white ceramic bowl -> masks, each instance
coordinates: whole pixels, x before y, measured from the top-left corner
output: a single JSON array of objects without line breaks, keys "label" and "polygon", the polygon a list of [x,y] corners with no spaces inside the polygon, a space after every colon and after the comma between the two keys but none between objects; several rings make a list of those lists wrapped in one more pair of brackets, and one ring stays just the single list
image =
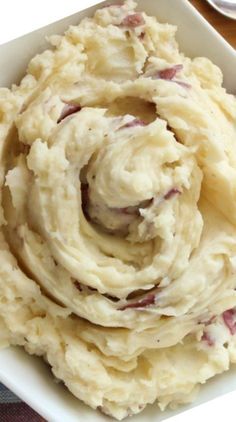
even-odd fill
[{"label": "white ceramic bowl", "polygon": [[[27,355],[24,351],[18,348],[11,348],[0,351],[0,380],[40,414],[50,422],[104,422],[109,419],[84,405],[70,394],[61,384],[56,384],[47,365],[41,360],[35,357]],[[176,24],[178,28],[177,38],[181,49],[187,56],[206,56],[221,67],[224,74],[224,84],[229,92],[236,93],[236,80],[235,76],[236,62],[236,52],[204,19],[186,0],[138,0],[139,9],[145,11],[149,14],[157,16],[160,21]],[[23,75],[28,62],[30,58],[47,47],[44,37],[50,34],[61,33],[71,24],[76,24],[85,16],[92,15],[95,9],[100,7],[97,5],[33,32],[15,40],[0,46],[0,86],[9,86],[14,82],[18,82]],[[194,419],[193,407],[236,389],[236,368],[232,367],[228,372],[216,377],[203,386],[197,399],[191,406],[180,407],[177,411],[160,412],[156,404],[147,407],[144,412],[134,417],[131,421],[138,422],[158,422],[168,419],[173,416],[176,421]],[[198,412],[199,418],[204,414]],[[21,51],[20,55],[15,53]],[[174,416],[180,413],[179,417]],[[185,413],[181,413],[191,408]]]}]

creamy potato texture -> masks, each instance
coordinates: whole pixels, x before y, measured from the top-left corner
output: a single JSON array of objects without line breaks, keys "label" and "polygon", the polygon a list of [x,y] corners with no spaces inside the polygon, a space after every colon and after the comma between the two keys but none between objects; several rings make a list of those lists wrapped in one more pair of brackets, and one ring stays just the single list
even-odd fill
[{"label": "creamy potato texture", "polygon": [[157,402],[161,410],[193,400],[199,386],[215,375],[229,369],[230,363],[236,360],[236,99],[222,88],[222,72],[206,58],[189,59],[180,53],[175,38],[176,28],[136,10],[133,1],[98,9],[93,18],[86,18],[77,26],[70,27],[63,36],[51,36],[52,48],[33,58],[29,64],[27,74],[18,87],[0,89],[1,181],[0,300],[1,346],[21,345],[31,354],[43,356],[51,366],[53,374],[77,397],[92,407],[120,420],[141,411],[149,403]]}]

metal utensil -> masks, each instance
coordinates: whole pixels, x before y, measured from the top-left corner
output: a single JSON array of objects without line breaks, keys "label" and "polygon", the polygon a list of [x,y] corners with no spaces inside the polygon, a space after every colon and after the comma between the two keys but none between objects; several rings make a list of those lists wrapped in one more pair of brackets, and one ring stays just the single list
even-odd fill
[{"label": "metal utensil", "polygon": [[234,19],[236,20],[236,0],[206,0],[213,8],[223,15],[229,18]]}]

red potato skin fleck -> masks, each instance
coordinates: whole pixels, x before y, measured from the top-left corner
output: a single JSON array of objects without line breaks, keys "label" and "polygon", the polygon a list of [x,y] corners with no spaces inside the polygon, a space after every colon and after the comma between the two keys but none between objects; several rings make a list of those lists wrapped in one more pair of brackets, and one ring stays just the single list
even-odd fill
[{"label": "red potato skin fleck", "polygon": [[77,104],[70,103],[66,103],[57,122],[58,124],[64,119],[70,115],[71,115],[81,110],[81,106]]},{"label": "red potato skin fleck", "polygon": [[236,333],[236,310],[234,309],[230,309],[225,311],[224,311],[222,315],[225,325],[227,326],[232,336],[233,335]]},{"label": "red potato skin fleck", "polygon": [[183,65],[181,64],[177,64],[172,67],[161,70],[156,73],[157,74],[152,77],[155,79],[161,79],[165,80],[170,81],[179,85],[183,87],[183,88],[190,89],[191,87],[191,85],[190,84],[180,80],[174,79],[177,74],[183,69]]},{"label": "red potato skin fleck", "polygon": [[146,123],[140,119],[136,119],[132,120],[133,121],[126,123],[123,127],[122,125],[121,129],[126,128],[130,128],[138,126],[146,126]]},{"label": "red potato skin fleck", "polygon": [[145,21],[142,15],[143,14],[137,13],[132,13],[134,14],[127,15],[123,20],[121,23],[122,26],[125,26],[129,28],[135,28],[137,27],[145,24]]},{"label": "red potato skin fleck", "polygon": [[177,194],[181,194],[180,190],[176,188],[174,188],[170,190],[164,195],[164,199],[166,200],[170,199]]},{"label": "red potato skin fleck", "polygon": [[172,80],[176,75],[179,72],[183,69],[183,65],[179,64],[178,64],[174,66],[169,68],[158,71],[157,76],[157,78],[168,80]]},{"label": "red potato skin fleck", "polygon": [[203,334],[201,340],[207,343],[209,347],[210,346],[211,347],[215,345],[215,342],[207,332],[203,332]]},{"label": "red potato skin fleck", "polygon": [[156,298],[155,294],[149,294],[144,298],[136,302],[130,303],[127,304],[119,308],[119,310],[123,311],[127,309],[132,309],[144,308],[151,305],[155,304],[155,300]]}]

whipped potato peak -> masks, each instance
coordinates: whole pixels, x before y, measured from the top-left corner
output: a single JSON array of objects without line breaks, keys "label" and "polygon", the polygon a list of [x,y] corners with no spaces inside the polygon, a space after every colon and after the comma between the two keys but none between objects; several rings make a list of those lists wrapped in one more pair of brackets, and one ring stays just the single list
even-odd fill
[{"label": "whipped potato peak", "polygon": [[0,233],[0,306],[1,346],[20,345],[29,353],[41,356],[47,361],[55,377],[62,381],[75,396],[92,407],[119,420],[141,412],[148,404],[157,402],[161,410],[192,401],[200,385],[213,376],[229,369],[231,362],[236,362],[236,152],[236,99],[222,88],[222,71],[206,58],[189,59],[181,53],[175,39],[176,28],[138,10],[132,0],[121,3],[114,3],[96,11],[93,17],[85,18],[76,26],[69,27],[65,34],[50,36],[50,48],[32,59],[20,85],[0,89],[1,182]]}]

